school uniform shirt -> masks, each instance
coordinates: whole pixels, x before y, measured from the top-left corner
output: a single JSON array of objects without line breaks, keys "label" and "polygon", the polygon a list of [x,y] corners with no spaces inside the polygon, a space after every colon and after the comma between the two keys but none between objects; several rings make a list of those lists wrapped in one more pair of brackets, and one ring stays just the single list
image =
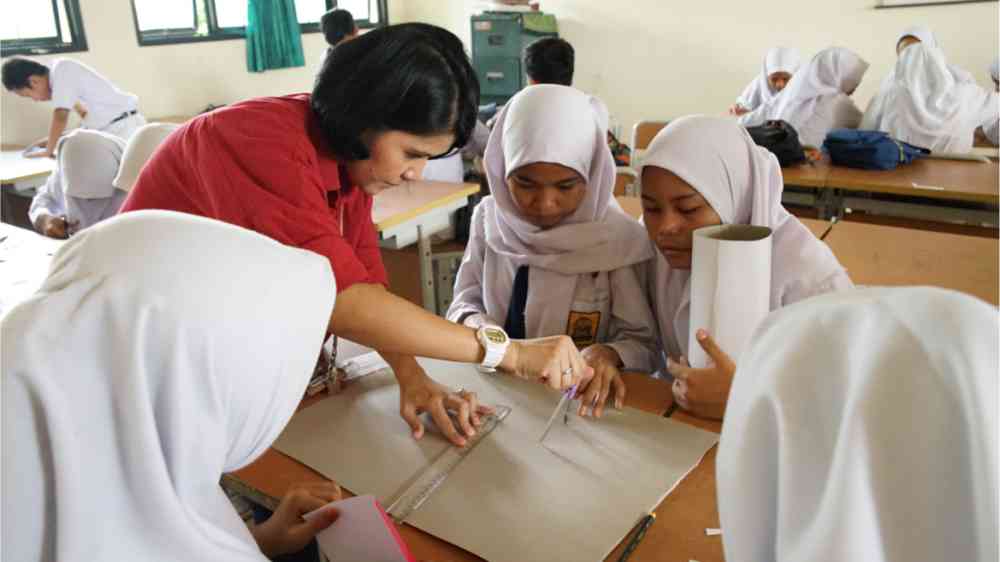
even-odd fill
[{"label": "school uniform shirt", "polygon": [[975,128],[997,117],[998,99],[996,92],[987,91],[975,83],[957,81],[948,66],[942,49],[919,42],[906,48],[896,62],[890,84],[878,94],[879,99],[870,106],[871,115],[866,118],[866,125],[885,132],[894,138],[936,152],[968,152],[973,147]]},{"label": "school uniform shirt", "polygon": [[360,188],[351,184],[346,171],[330,151],[311,112],[308,93],[289,96],[253,99],[221,108],[190,121],[165,139],[143,168],[123,207],[122,213],[142,209],[166,209],[209,217],[259,232],[282,243],[316,252],[329,260],[338,280],[338,291],[357,283],[388,284],[371,216],[373,199]]},{"label": "school uniform shirt", "polygon": [[[725,224],[749,224],[769,227],[772,231],[772,260],[770,309],[774,310],[822,293],[850,289],[853,285],[846,272],[827,245],[818,240],[800,221],[786,211],[781,204],[783,182],[780,166],[773,154],[755,144],[745,129],[731,119],[702,116],[690,116],[675,120],[657,134],[643,159],[643,167],[654,166],[674,173],[701,194]],[[671,268],[665,258],[657,250],[655,259],[636,268],[646,279],[650,301],[657,319],[661,349],[670,357],[687,356],[690,330],[700,328],[690,325],[691,271]]]},{"label": "school uniform shirt", "polygon": [[856,106],[850,96],[860,83],[870,64],[848,49],[833,47],[824,50],[814,56],[806,66],[795,74],[781,94],[749,113],[742,115],[738,120],[745,126],[757,126],[771,120],[784,120],[795,128],[803,145],[820,147],[829,131],[836,128],[856,128],[859,124],[863,114]]},{"label": "school uniform shirt", "polygon": [[801,56],[797,48],[775,47],[768,51],[762,64],[762,71],[745,88],[737,100],[738,105],[750,111],[769,101],[781,92],[771,87],[768,77],[772,74],[779,72],[785,72],[794,76],[801,64]]},{"label": "school uniform shirt", "polygon": [[77,235],[60,248],[38,293],[11,309],[0,321],[4,347],[1,372],[3,444],[17,453],[2,455],[2,537],[5,559],[36,562],[141,560],[151,562],[186,560],[267,561],[218,483],[222,474],[246,466],[265,452],[291,418],[308,384],[335,300],[335,284],[328,262],[313,253],[284,246],[256,233],[204,218],[161,211],[146,211],[118,216]]},{"label": "school uniform shirt", "polygon": [[61,58],[54,61],[50,66],[49,77],[52,104],[57,108],[71,110],[78,103],[86,109],[86,115],[82,121],[82,127],[115,134],[127,140],[134,130],[146,123],[145,119],[138,112],[138,96],[121,90],[105,77],[92,68],[76,60]]},{"label": "school uniform shirt", "polygon": [[114,187],[113,182],[120,165],[125,145],[124,141],[115,135],[79,128],[61,139],[58,146],[57,167],[36,194],[29,209],[29,218],[33,225],[42,214],[56,217],[65,216],[69,225],[69,235],[74,234],[116,214],[124,201],[128,193]]},{"label": "school uniform shirt", "polygon": [[[606,133],[592,97],[570,87],[558,85],[536,85],[517,94],[499,114],[486,151],[485,167],[493,195],[484,199],[475,209],[468,245],[456,281],[453,301],[446,318],[471,325],[486,323],[503,326],[509,315],[518,269],[526,267],[527,292],[522,310],[513,314],[523,319],[524,338],[568,334],[580,348],[603,342],[616,350],[627,368],[647,371],[652,364],[654,340],[653,321],[638,278],[630,266],[652,257],[641,225],[623,212],[612,197],[615,169],[606,141]],[[576,211],[554,227],[541,229],[521,217],[507,183],[508,175],[520,167],[537,162],[554,163],[572,169],[586,180],[586,194]]]},{"label": "school uniform shirt", "polygon": [[812,299],[772,314],[759,326],[735,374],[720,438],[716,469],[719,513],[725,557],[729,561],[830,562],[993,561],[998,555],[997,457],[998,327],[996,308],[962,293],[927,287],[903,287],[860,290]]}]

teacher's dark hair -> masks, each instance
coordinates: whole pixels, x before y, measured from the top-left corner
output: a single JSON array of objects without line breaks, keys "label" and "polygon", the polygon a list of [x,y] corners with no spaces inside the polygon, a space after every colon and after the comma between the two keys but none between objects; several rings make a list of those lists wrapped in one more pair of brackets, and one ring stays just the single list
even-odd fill
[{"label": "teacher's dark hair", "polygon": [[335,156],[349,160],[363,160],[370,157],[367,134],[396,130],[418,135],[455,134],[452,149],[465,147],[475,126],[479,100],[479,83],[460,40],[448,30],[427,24],[407,23],[375,29],[330,51],[316,79],[311,102],[312,111]]},{"label": "teacher's dark hair", "polygon": [[30,77],[35,75],[40,76],[48,76],[50,71],[48,67],[33,60],[22,57],[14,57],[4,62],[2,69],[2,81],[5,88],[10,91],[26,88],[30,87]]},{"label": "teacher's dark hair", "polygon": [[334,9],[325,13],[321,18],[320,23],[321,29],[326,41],[331,47],[336,46],[356,29],[356,24],[352,15],[349,11],[342,9]]}]

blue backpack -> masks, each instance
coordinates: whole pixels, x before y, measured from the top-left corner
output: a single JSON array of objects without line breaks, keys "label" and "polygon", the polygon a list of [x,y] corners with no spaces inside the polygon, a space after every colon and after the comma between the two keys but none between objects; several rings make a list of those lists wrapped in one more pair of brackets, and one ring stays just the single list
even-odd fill
[{"label": "blue backpack", "polygon": [[823,148],[829,154],[833,164],[855,168],[885,170],[895,169],[898,165],[908,163],[931,152],[929,151],[892,138],[886,133],[879,131],[846,129],[834,129],[829,132],[823,144]]}]

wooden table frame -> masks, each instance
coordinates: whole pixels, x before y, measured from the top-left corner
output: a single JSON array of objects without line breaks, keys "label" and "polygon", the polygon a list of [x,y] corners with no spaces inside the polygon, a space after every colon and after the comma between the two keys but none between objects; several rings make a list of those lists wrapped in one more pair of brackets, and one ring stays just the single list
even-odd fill
[{"label": "wooden table frame", "polygon": [[[721,536],[706,536],[705,529],[719,527],[715,485],[715,460],[717,447],[713,447],[697,465],[660,504],[656,511],[658,517],[631,559],[636,562],[666,560],[684,560],[695,559],[701,562],[721,562],[723,558]],[[295,483],[325,480],[321,475],[295,460],[273,449],[269,450],[252,464],[223,478],[224,486],[237,490],[249,499],[266,507],[273,508],[280,497]],[[625,373],[623,377],[628,387],[626,406],[663,415],[673,403],[670,385],[665,381],[634,373]],[[475,561],[479,558],[455,546],[403,523],[398,529],[417,559],[441,561]],[[721,431],[721,422],[699,419],[678,411],[671,418],[714,432]],[[624,545],[620,544],[606,560],[617,560]],[[401,419],[397,428],[388,427],[386,431],[409,431]],[[323,394],[303,402],[303,408],[323,398]]]}]

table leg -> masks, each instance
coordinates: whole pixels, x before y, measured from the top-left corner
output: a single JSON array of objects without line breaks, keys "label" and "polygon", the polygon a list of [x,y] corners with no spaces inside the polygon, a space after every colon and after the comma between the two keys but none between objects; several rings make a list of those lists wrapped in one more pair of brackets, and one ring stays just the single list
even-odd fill
[{"label": "table leg", "polygon": [[420,265],[420,272],[422,303],[424,308],[434,314],[438,314],[436,305],[433,269],[432,262],[432,247],[430,237],[424,234],[422,225],[417,225],[418,241],[418,245]]}]

